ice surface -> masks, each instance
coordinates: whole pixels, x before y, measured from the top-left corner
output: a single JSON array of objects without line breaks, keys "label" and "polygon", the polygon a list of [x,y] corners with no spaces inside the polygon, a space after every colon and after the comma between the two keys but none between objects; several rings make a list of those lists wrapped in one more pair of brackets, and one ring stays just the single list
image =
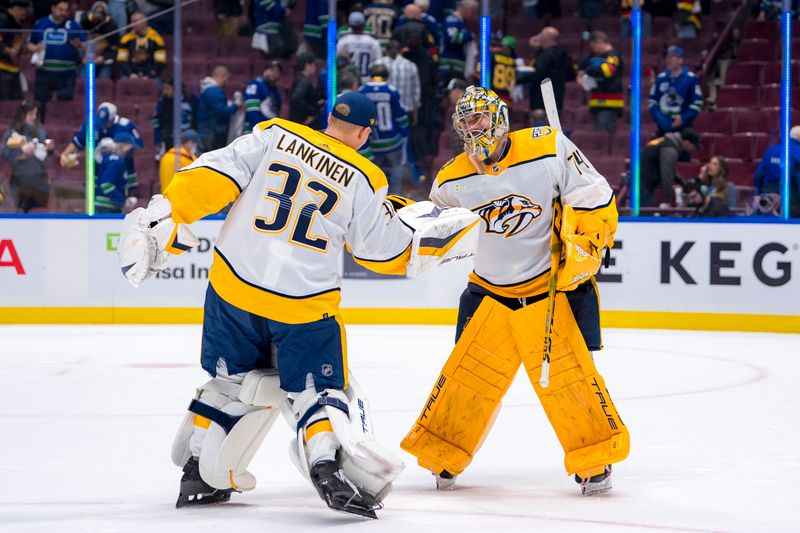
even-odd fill
[{"label": "ice surface", "polygon": [[0,328],[0,532],[298,532],[323,530],[418,533],[424,531],[584,531],[799,531],[797,484],[800,474],[800,391],[800,336],[775,334],[605,330],[606,349],[595,358],[632,438],[631,457],[615,467],[613,492],[595,498],[580,497],[578,486],[564,474],[562,452],[525,375],[519,375],[509,391],[496,424],[484,446],[453,492],[435,493],[433,477],[399,449],[399,443],[415,419],[452,345],[452,328],[416,326],[348,326],[349,364],[370,396],[379,442],[401,453],[407,466],[376,523],[331,513],[290,463],[287,452],[291,431],[279,420],[250,467],[260,482],[253,492],[234,496],[230,505],[175,510],[179,473],[168,458],[174,433],[195,388],[207,379],[199,365],[199,326],[4,326]]}]

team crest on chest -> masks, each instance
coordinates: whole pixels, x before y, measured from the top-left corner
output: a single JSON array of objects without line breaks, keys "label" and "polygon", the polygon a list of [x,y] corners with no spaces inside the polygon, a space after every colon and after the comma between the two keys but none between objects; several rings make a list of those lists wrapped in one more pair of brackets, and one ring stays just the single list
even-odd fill
[{"label": "team crest on chest", "polygon": [[486,223],[486,233],[503,234],[505,238],[513,237],[526,229],[532,221],[541,215],[542,207],[523,195],[510,194],[501,198],[492,200],[487,203],[472,209]]}]

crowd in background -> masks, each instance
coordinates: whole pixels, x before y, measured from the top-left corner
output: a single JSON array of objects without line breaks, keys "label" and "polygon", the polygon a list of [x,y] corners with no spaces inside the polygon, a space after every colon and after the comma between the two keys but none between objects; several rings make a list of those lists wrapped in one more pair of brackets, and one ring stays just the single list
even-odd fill
[{"label": "crowd in background", "polygon": [[[152,117],[153,139],[142,139],[131,117],[120,116],[114,101],[99,104],[96,123],[97,206],[105,212],[122,212],[137,194],[138,177],[133,154],[150,142],[156,149],[160,189],[166,187],[176,167],[192,161],[200,152],[219,148],[263,121],[280,116],[317,129],[325,126],[328,0],[286,1],[213,0],[217,37],[222,40],[247,35],[251,40],[254,61],[265,65],[262,73],[242,86],[233,86],[224,58],[194,87],[182,87],[181,139],[173,139],[174,84],[169,76],[166,36],[172,34],[172,12],[150,18],[173,5],[168,0],[100,0],[78,13],[68,1],[5,0],[0,15],[0,100],[23,100],[14,117],[2,117],[6,126],[1,157],[6,161],[7,188],[17,209],[26,211],[50,205],[46,159],[57,154],[62,168],[76,167],[84,144],[85,125],[75,124],[75,134],[68,146],[52,146],[45,128],[56,101],[72,101],[91,40],[97,78],[153,79],[159,94]],[[425,197],[438,163],[461,150],[456,137],[448,133],[453,105],[467,86],[479,80],[477,29],[479,4],[476,0],[337,1],[340,26],[337,47],[337,92],[360,91],[376,103],[379,118],[369,142],[360,151],[386,171],[392,191],[416,198]],[[547,124],[539,85],[544,78],[552,79],[559,111],[563,111],[568,83],[581,86],[591,119],[587,127],[611,143],[628,122],[621,123],[629,98],[628,63],[607,33],[597,30],[583,34],[585,57],[572,57],[555,26],[546,26],[534,35],[492,35],[490,54],[491,87],[511,108],[513,125],[524,127]],[[661,71],[650,74],[646,120],[655,125],[654,139],[644,139],[641,157],[642,206],[665,208],[694,207],[693,216],[726,216],[737,211],[737,189],[729,181],[725,156],[712,155],[697,176],[679,176],[676,163],[688,160],[703,141],[692,125],[705,108],[702,86],[680,45],[666,47]],[[703,10],[711,9],[704,1],[651,0],[643,2],[643,33],[648,37],[654,17],[672,17],[677,38],[694,39],[699,35]],[[756,197],[751,210],[764,215],[765,197],[778,213],[780,153],[772,146],[764,155],[754,179]],[[523,0],[524,16],[557,21],[562,15],[559,0]],[[603,14],[604,0],[578,0],[578,15],[589,22]],[[752,3],[754,19],[776,18],[776,3],[766,0]],[[622,0],[617,7],[622,37],[629,37],[631,0]],[[793,181],[800,182],[800,127],[792,134]],[[494,21],[505,18],[506,1],[490,2]],[[624,208],[628,189],[624,175],[618,187],[618,202]],[[33,81],[23,77],[22,61],[36,66]],[[303,27],[293,24],[292,10],[304,10]],[[517,54],[519,38],[528,41],[529,57]],[[287,92],[278,83],[289,75],[292,80]],[[441,135],[452,140],[442,154]],[[607,176],[615,184],[619,176]]]}]

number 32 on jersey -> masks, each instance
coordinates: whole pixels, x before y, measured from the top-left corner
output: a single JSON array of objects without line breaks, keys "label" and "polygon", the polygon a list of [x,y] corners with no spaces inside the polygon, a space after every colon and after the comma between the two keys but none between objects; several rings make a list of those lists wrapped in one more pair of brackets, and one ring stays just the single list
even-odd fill
[{"label": "number 32 on jersey", "polygon": [[[314,216],[317,211],[324,217],[331,213],[339,202],[339,193],[320,181],[313,179],[304,182],[302,172],[297,168],[283,163],[275,162],[270,165],[267,172],[277,176],[283,176],[284,181],[281,190],[268,189],[264,199],[275,202],[276,206],[275,212],[271,219],[266,217],[256,216],[254,222],[255,231],[267,233],[281,233],[291,224],[289,241],[312,250],[326,253],[329,240],[321,236],[309,235],[310,227]],[[324,196],[320,204],[310,201],[296,206],[295,198],[298,194],[301,186],[313,194]]]}]

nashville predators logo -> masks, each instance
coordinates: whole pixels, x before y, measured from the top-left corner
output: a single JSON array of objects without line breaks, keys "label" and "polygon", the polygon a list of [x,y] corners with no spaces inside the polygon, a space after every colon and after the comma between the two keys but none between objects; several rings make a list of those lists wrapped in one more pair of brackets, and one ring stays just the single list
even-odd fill
[{"label": "nashville predators logo", "polygon": [[541,215],[542,207],[524,196],[514,194],[510,194],[499,199],[495,199],[471,210],[482,218],[486,224],[486,233],[504,234],[505,239],[518,234],[527,228],[533,220]]}]

